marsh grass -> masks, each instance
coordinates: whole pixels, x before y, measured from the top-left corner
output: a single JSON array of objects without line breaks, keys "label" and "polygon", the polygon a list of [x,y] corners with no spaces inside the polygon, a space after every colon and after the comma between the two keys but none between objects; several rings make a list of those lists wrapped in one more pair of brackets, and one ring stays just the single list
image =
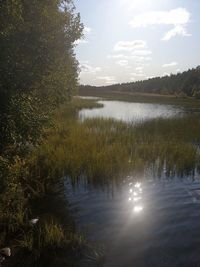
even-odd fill
[{"label": "marsh grass", "polygon": [[183,118],[157,119],[145,122],[141,122],[136,125],[123,123],[123,122],[110,119],[95,118],[82,121],[78,120],[77,112],[83,105],[84,109],[91,100],[74,99],[72,105],[64,106],[55,114],[55,128],[48,133],[48,138],[38,150],[35,156],[40,161],[36,164],[40,166],[40,173],[48,174],[49,179],[56,179],[56,177],[63,175],[68,175],[73,183],[77,183],[80,177],[85,177],[88,183],[95,185],[100,184],[104,185],[114,181],[119,181],[121,177],[128,173],[139,172],[143,172],[152,165],[156,175],[161,175],[165,168],[165,174],[172,177],[176,175],[181,177],[185,175],[194,175],[194,170],[199,168],[199,156],[197,146],[200,142],[200,123],[198,115],[187,115]]}]

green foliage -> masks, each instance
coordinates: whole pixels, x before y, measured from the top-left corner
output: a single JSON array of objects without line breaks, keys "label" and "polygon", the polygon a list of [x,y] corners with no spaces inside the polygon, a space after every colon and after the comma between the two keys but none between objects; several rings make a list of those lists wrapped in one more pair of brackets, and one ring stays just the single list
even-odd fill
[{"label": "green foliage", "polygon": [[[46,127],[50,127],[52,112],[61,104],[69,100],[76,90],[78,73],[78,64],[74,52],[74,42],[81,37],[83,26],[80,22],[80,15],[76,13],[74,5],[72,0],[32,0],[6,0],[0,2],[0,119],[0,205],[1,209],[0,218],[0,241],[2,246],[19,236],[21,236],[21,247],[25,247],[31,250],[42,250],[46,245],[59,247],[65,238],[62,227],[53,222],[49,223],[46,222],[36,230],[30,231],[27,226],[32,212],[31,203],[33,199],[41,199],[47,192],[49,185],[48,173],[39,174],[38,162],[33,155],[34,152],[44,136]],[[37,242],[37,249],[32,246]]]},{"label": "green foliage", "polygon": [[0,113],[1,152],[5,146],[15,144],[21,142],[31,142],[37,140],[45,125],[44,124],[52,110],[60,104],[69,99],[76,88],[78,72],[78,65],[73,50],[75,40],[79,39],[82,33],[82,27],[79,14],[75,14],[75,9],[71,0],[32,1],[12,0],[8,0],[0,2],[0,20],[1,24],[0,29]]}]

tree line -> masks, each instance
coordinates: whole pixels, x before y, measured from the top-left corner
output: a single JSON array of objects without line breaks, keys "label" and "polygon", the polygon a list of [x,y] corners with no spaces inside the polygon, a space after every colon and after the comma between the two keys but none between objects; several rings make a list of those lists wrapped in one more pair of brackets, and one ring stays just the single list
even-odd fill
[{"label": "tree line", "polygon": [[102,92],[115,91],[124,92],[143,93],[173,95],[184,97],[185,96],[191,97],[200,98],[200,66],[183,72],[182,73],[172,74],[169,76],[151,78],[146,80],[127,83],[108,85],[110,86],[103,86],[99,87],[84,85],[79,86],[80,94],[87,92],[91,93],[94,92]]}]

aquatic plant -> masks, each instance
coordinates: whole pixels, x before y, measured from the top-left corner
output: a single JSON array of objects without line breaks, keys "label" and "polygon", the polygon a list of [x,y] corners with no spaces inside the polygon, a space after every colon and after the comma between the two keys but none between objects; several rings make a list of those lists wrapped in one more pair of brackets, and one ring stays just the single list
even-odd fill
[{"label": "aquatic plant", "polygon": [[[194,115],[189,115],[182,118],[158,119],[140,123],[136,125],[128,124],[111,119],[95,118],[82,121],[77,119],[76,108],[76,99],[71,106],[67,107],[63,106],[60,111],[58,110],[55,116],[56,125],[55,130],[51,131],[48,136],[45,143],[38,149],[35,155],[41,174],[45,175],[54,180],[60,176],[68,175],[73,183],[76,183],[80,177],[85,177],[88,183],[97,184],[108,184],[114,181],[119,181],[123,175],[132,172],[144,171],[145,169],[150,167],[154,169],[156,175],[161,174],[165,168],[165,173],[169,176],[177,175],[182,176],[190,174],[194,174],[194,170],[199,164],[199,154],[196,144],[200,143],[200,124],[198,116]],[[80,98],[78,104],[80,109]]]}]

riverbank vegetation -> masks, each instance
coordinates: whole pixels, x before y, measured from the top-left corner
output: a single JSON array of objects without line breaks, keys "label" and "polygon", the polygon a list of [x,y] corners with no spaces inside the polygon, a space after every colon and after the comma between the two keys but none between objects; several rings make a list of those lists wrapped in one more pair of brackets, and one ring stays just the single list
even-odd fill
[{"label": "riverbank vegetation", "polygon": [[[52,112],[63,103],[69,101],[77,88],[78,72],[78,64],[74,52],[74,44],[82,35],[83,26],[80,22],[80,15],[76,13],[73,1],[69,0],[31,1],[13,0],[7,0],[0,3],[0,112],[0,205],[0,248],[10,246],[13,258],[10,262],[11,266],[46,266],[42,259],[48,256],[48,266],[57,266],[58,257],[55,255],[60,253],[61,248],[65,248],[66,264],[71,264],[72,253],[78,253],[76,248],[81,246],[82,237],[77,234],[73,228],[70,220],[63,226],[64,222],[46,209],[40,214],[39,210],[43,206],[45,197],[51,192],[54,185],[48,178],[48,174],[39,173],[39,169],[31,155],[33,155],[45,137],[45,129],[52,127]],[[57,174],[57,188],[59,183],[62,189],[62,181]]]}]

